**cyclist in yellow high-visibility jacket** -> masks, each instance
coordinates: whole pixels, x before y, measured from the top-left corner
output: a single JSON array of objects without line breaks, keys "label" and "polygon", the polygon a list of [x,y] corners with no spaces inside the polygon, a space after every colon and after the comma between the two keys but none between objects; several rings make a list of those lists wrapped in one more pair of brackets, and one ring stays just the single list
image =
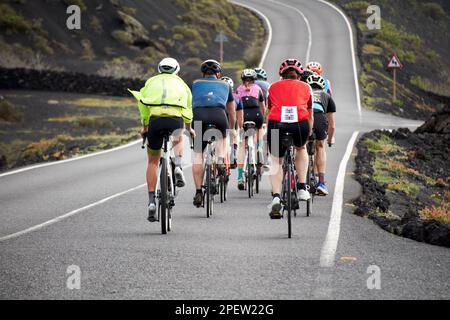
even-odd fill
[{"label": "cyclist in yellow high-visibility jacket", "polygon": [[156,221],[156,208],[155,192],[157,181],[157,173],[163,141],[163,132],[172,132],[175,157],[174,161],[175,165],[175,177],[177,186],[182,187],[186,184],[181,166],[181,160],[183,153],[183,132],[185,128],[193,135],[195,135],[194,131],[191,127],[192,117],[192,96],[190,88],[187,85],[177,74],[180,69],[178,62],[172,58],[165,58],[158,64],[158,70],[160,74],[148,79],[143,88],[139,91],[135,91],[129,90],[138,101],[142,125],[141,135],[147,137],[148,145],[148,163],[146,175],[149,195],[148,214],[148,220],[152,222]]}]

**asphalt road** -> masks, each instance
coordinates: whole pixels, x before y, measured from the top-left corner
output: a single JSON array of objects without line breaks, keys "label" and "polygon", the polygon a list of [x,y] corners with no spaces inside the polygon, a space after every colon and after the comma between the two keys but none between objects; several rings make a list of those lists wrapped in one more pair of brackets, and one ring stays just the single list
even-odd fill
[{"label": "asphalt road", "polygon": [[[378,128],[413,127],[419,123],[363,110],[359,116],[348,30],[344,19],[336,10],[318,1],[285,1],[288,7],[275,2],[250,0],[245,2],[264,13],[271,22],[273,39],[264,64],[274,81],[279,63],[286,57],[307,58],[309,37],[305,20],[292,6],[301,10],[309,22],[312,33],[310,59],[325,62],[325,72],[333,84],[334,95],[338,108],[336,145],[329,151],[327,176],[331,196],[318,199],[314,204],[312,217],[306,218],[303,213],[293,220],[293,239],[287,239],[287,224],[285,220],[273,221],[269,219],[270,186],[267,175],[263,179],[262,193],[249,200],[245,193],[237,191],[235,172],[230,187],[228,204],[216,205],[214,216],[207,220],[204,210],[192,207],[193,186],[189,167],[185,169],[188,185],[180,193],[176,201],[173,233],[165,236],[160,235],[160,225],[146,222],[147,193],[144,186],[145,154],[138,144],[100,155],[30,170],[0,177],[0,299],[212,299],[401,299],[450,298],[449,275],[450,253],[448,249],[416,242],[389,234],[368,220],[352,215],[348,201],[358,195],[358,185],[351,177],[353,162],[349,162],[346,173],[342,215],[336,253],[331,265],[321,265],[321,255],[328,230],[334,198],[335,180],[349,140],[355,130],[361,132]],[[73,291],[67,288],[67,267],[77,265],[81,271],[81,288]],[[381,289],[367,289],[368,269],[372,265],[379,266]],[[74,213],[70,217],[12,238],[4,238],[68,213]],[[73,211],[135,187],[133,190],[82,211]]]}]

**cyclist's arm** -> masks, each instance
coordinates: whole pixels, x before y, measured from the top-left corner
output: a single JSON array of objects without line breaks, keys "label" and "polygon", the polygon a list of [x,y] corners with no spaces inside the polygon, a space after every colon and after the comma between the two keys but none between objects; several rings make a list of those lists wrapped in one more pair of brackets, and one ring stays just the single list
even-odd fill
[{"label": "cyclist's arm", "polygon": [[310,129],[309,136],[311,136],[313,131],[314,118],[314,114],[312,106],[313,106],[313,102],[312,89],[311,91],[307,105],[308,110],[309,114],[308,122],[309,124]]},{"label": "cyclist's arm", "polygon": [[333,140],[335,131],[335,125],[334,114],[336,111],[336,106],[334,100],[330,97],[328,103],[327,110],[327,114],[328,126],[327,130],[328,134],[328,143],[331,144]]},{"label": "cyclist's arm", "polygon": [[264,95],[261,89],[260,88],[259,100],[259,104],[261,112],[263,116],[265,115],[265,111],[266,107],[265,104],[265,100]]},{"label": "cyclist's arm", "polygon": [[227,105],[227,109],[229,124],[229,128],[232,129],[233,129],[235,124],[236,118],[236,109],[234,99],[232,101],[228,101],[226,107]]},{"label": "cyclist's arm", "polygon": [[235,101],[231,87],[229,89],[227,101],[226,106],[227,111],[228,115],[229,124],[229,128],[232,129],[234,128],[236,119],[236,108]]}]

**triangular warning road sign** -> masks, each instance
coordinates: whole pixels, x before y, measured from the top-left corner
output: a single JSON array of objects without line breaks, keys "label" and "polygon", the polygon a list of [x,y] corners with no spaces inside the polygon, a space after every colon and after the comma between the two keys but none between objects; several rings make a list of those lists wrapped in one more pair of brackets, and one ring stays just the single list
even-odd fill
[{"label": "triangular warning road sign", "polygon": [[388,62],[387,68],[392,69],[398,69],[403,68],[403,66],[396,54],[394,53],[390,59],[389,64]]}]

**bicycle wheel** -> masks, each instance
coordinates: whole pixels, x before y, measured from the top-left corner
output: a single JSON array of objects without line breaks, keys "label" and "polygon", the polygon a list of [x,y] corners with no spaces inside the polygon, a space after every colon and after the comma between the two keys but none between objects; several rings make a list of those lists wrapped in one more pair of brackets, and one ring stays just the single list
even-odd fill
[{"label": "bicycle wheel", "polygon": [[287,202],[288,230],[288,238],[291,238],[292,234],[291,218],[292,202],[292,197],[291,178],[291,169],[292,168],[288,167],[287,174],[286,188]]},{"label": "bicycle wheel", "polygon": [[[176,184],[173,179],[173,174],[171,177],[167,177],[168,183],[168,197],[167,216],[167,230],[169,233],[172,229],[172,215],[174,203],[175,191],[175,186]],[[172,166],[173,168],[173,163]]]},{"label": "bicycle wheel", "polygon": [[210,166],[211,187],[210,191],[210,195],[209,202],[210,200],[209,208],[210,216],[212,216],[214,211],[214,197],[217,192],[216,174],[215,174],[217,169],[215,164],[214,164]]},{"label": "bicycle wheel", "polygon": [[161,160],[160,187],[161,189],[160,196],[160,214],[161,230],[162,234],[166,234],[168,227],[168,183],[167,160],[163,158]]},{"label": "bicycle wheel", "polygon": [[208,219],[210,216],[210,206],[211,188],[212,188],[211,183],[211,174],[210,165],[207,165],[205,169],[206,171],[206,191],[205,189],[206,197],[206,215]]},{"label": "bicycle wheel", "polygon": [[313,172],[313,167],[314,165],[311,154],[309,157],[307,175],[306,179],[308,187],[308,191],[310,192],[310,198],[311,199],[307,200],[306,207],[306,216],[309,217],[311,213],[312,200],[314,192],[315,192],[315,188],[313,184],[313,180],[315,179]]}]

